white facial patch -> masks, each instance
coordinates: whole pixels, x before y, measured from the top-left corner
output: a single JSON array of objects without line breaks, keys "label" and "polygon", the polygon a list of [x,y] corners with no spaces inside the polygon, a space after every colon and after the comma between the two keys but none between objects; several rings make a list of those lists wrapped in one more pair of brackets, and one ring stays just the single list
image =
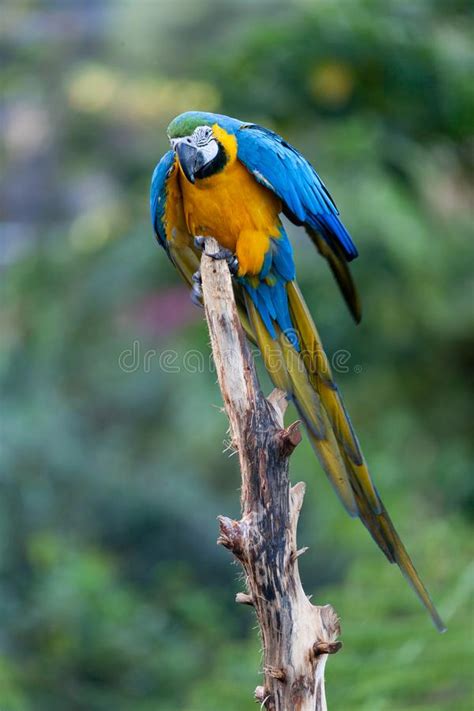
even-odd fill
[{"label": "white facial patch", "polygon": [[185,143],[196,147],[201,155],[202,157],[202,165],[206,165],[212,161],[217,155],[219,148],[217,140],[214,137],[212,129],[208,126],[198,126],[191,135],[178,138],[170,138],[170,143],[173,150],[176,150],[178,144]]},{"label": "white facial patch", "polygon": [[210,141],[205,145],[199,147],[199,152],[202,154],[203,158],[204,165],[206,165],[212,161],[216,156],[218,152],[218,145],[217,141],[212,137]]},{"label": "white facial patch", "polygon": [[213,134],[212,129],[208,126],[198,126],[194,131],[192,135],[193,140],[196,147],[200,148],[206,146],[213,138]]},{"label": "white facial patch", "polygon": [[218,145],[213,133],[212,128],[208,126],[198,126],[193,132],[192,137],[194,144],[199,150],[203,157],[205,165],[212,161],[216,156],[218,152]]}]

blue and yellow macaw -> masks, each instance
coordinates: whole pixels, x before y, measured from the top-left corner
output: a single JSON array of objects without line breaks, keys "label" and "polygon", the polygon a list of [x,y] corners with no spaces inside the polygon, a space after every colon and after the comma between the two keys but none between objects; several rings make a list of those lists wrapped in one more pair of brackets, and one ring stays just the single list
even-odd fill
[{"label": "blue and yellow macaw", "polygon": [[194,300],[200,300],[199,268],[202,237],[213,236],[221,246],[218,256],[226,258],[233,274],[234,290],[242,324],[249,339],[259,346],[267,369],[275,385],[285,391],[296,406],[321,465],[350,516],[359,517],[390,562],[397,564],[430,613],[437,628],[442,631],[444,626],[397,533],[372,481],[357,438],[335,382],[318,333],[296,282],[292,248],[280,218],[282,213],[297,225],[303,225],[318,251],[327,259],[355,321],[360,321],[360,302],[347,264],[357,256],[357,249],[340,219],[335,203],[313,167],[300,153],[277,134],[260,126],[221,115],[201,112],[187,112],[174,119],[167,129],[171,148],[163,157],[153,173],[151,188],[151,214],[153,226],[159,242],[192,290]]}]

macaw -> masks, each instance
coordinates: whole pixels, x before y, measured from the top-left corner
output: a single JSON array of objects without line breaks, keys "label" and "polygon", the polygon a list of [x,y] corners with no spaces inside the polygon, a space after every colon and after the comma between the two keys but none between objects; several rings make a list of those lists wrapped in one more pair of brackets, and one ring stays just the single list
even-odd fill
[{"label": "macaw", "polygon": [[339,212],[329,192],[311,164],[292,146],[271,130],[219,114],[192,111],[181,114],[170,123],[168,132],[171,148],[158,163],[152,177],[150,202],[152,223],[158,241],[192,290],[193,301],[201,301],[199,263],[205,236],[215,237],[221,247],[216,257],[227,259],[232,273],[235,297],[243,327],[249,339],[259,347],[265,364],[275,386],[285,391],[296,407],[321,465],[349,514],[360,519],[390,562],[397,564],[429,612],[439,632],[445,628],[391,520],[373,483],[358,440],[334,379],[317,330],[296,282],[292,247],[280,218],[282,213],[296,225],[303,226],[319,252],[328,262],[350,311],[357,322],[361,319],[360,301],[347,264],[359,255],[351,237],[339,218]]}]

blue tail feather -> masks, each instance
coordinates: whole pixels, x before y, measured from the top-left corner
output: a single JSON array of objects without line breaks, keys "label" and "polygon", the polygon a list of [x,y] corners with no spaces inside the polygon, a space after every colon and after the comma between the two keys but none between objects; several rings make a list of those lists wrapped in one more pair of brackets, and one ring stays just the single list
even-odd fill
[{"label": "blue tail feather", "polygon": [[266,254],[263,267],[259,276],[259,283],[255,286],[245,277],[241,277],[241,282],[248,293],[261,317],[264,324],[272,338],[276,338],[275,322],[296,350],[300,350],[299,340],[290,316],[286,287],[286,283],[294,279],[295,273],[292,248],[283,227],[281,227],[280,236],[271,240],[270,248]]},{"label": "blue tail feather", "polygon": [[358,251],[349,233],[336,214],[328,213],[324,213],[313,217],[316,228],[331,246],[331,242],[337,242],[342,248],[347,261],[350,261],[358,256]]}]

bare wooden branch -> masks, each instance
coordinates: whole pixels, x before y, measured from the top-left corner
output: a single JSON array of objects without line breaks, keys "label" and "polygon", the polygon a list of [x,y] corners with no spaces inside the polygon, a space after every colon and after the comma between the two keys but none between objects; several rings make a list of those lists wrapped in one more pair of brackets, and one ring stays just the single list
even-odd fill
[{"label": "bare wooden branch", "polygon": [[260,390],[253,361],[237,313],[229,271],[225,262],[213,260],[209,255],[217,252],[219,245],[209,237],[201,263],[202,282],[206,314],[219,383],[230,424],[232,440],[238,451],[242,480],[241,498],[242,518],[236,521],[223,516],[219,517],[220,534],[218,542],[230,550],[242,564],[246,576],[247,593],[238,593],[236,601],[255,607],[263,645],[263,667],[264,683],[255,689],[255,698],[266,711],[323,711],[327,710],[324,683],[324,670],[328,655],[338,651],[339,621],[331,605],[313,606],[304,592],[298,571],[298,556],[307,549],[298,550],[296,542],[297,523],[305,492],[304,482],[289,487],[289,456],[301,439],[297,422],[284,429],[283,416],[287,405],[285,394],[276,390],[266,399]]},{"label": "bare wooden branch", "polygon": [[252,598],[248,593],[238,592],[235,598],[235,601],[240,604],[244,604],[246,605],[253,606],[253,600]]}]

